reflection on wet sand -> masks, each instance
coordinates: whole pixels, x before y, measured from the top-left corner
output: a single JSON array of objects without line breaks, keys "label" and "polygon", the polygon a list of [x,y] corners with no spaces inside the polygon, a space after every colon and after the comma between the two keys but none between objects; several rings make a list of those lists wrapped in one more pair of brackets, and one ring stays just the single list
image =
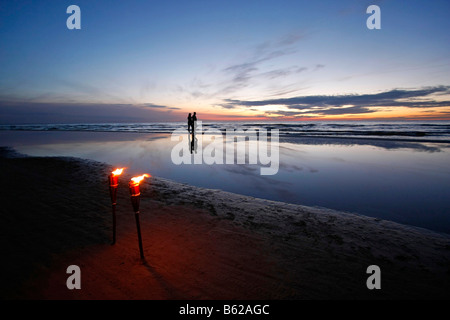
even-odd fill
[{"label": "reflection on wet sand", "polygon": [[450,143],[434,143],[426,142],[404,141],[381,139],[371,139],[363,138],[365,139],[345,138],[309,137],[287,137],[285,136],[280,138],[280,142],[297,143],[308,145],[333,145],[352,146],[356,145],[363,146],[372,146],[389,150],[396,149],[411,149],[419,151],[432,152],[440,152],[442,147],[449,147]]},{"label": "reflection on wet sand", "polygon": [[189,149],[191,154],[195,153],[195,154],[197,153],[198,143],[198,139],[195,134],[195,130],[192,130],[191,134],[188,133],[188,137]]},{"label": "reflection on wet sand", "polygon": [[[313,206],[319,206],[362,214],[442,231],[450,232],[450,202],[450,148],[448,144],[364,140],[328,139],[300,139],[280,140],[280,162],[278,174],[271,176],[260,176],[258,165],[223,164],[210,165],[206,164],[176,165],[172,163],[170,154],[173,146],[177,143],[170,140],[170,135],[158,134],[96,133],[74,132],[16,132],[13,141],[5,132],[0,132],[0,144],[15,146],[18,152],[38,156],[74,156],[109,163],[115,166],[127,167],[130,173],[149,172],[157,176],[197,186],[227,191],[266,199]],[[197,150],[196,145],[197,137],[189,133],[188,146],[193,157]]]}]

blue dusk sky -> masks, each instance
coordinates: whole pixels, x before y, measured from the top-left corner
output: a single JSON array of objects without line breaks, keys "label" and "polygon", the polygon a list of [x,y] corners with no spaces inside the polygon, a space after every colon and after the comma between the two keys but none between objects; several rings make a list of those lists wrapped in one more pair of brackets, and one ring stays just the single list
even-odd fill
[{"label": "blue dusk sky", "polygon": [[[331,1],[252,1],[248,0],[170,1],[56,1],[1,1],[0,9],[0,123],[152,122],[157,121],[184,121],[188,112],[196,111],[202,120],[308,120],[395,119],[450,120],[450,1],[353,0]],[[66,22],[70,15],[66,11],[70,5],[78,5],[81,11],[81,29],[67,29]],[[365,23],[371,15],[365,12],[370,5],[380,6],[381,29],[369,29]]]}]

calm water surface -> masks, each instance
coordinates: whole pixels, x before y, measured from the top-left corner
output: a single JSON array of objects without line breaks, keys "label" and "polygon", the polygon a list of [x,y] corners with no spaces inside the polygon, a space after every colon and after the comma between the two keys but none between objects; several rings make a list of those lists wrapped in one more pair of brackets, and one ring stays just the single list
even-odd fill
[{"label": "calm water surface", "polygon": [[439,231],[450,233],[450,145],[445,143],[370,140],[356,139],[282,138],[279,145],[280,163],[278,174],[270,176],[261,176],[259,165],[225,164],[221,165],[191,164],[174,165],[171,160],[171,150],[179,142],[171,141],[169,134],[91,132],[29,132],[1,131],[0,136],[0,145],[14,146],[21,153],[37,156],[73,156],[105,162],[115,166],[125,166],[130,174],[147,172],[154,175],[197,186],[218,189],[268,199],[313,206],[318,206],[348,211]]}]

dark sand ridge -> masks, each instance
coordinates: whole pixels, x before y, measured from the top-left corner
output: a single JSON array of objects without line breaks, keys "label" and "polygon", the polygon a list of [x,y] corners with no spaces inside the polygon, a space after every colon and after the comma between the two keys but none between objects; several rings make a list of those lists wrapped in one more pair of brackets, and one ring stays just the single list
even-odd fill
[{"label": "dark sand ridge", "polygon": [[[124,173],[118,195],[117,218],[117,244],[110,246],[112,221],[107,179],[111,167],[101,163],[71,158],[12,157],[8,149],[2,149],[0,158],[2,187],[0,212],[2,299],[363,299],[448,298],[450,291],[450,236],[382,220],[320,208],[314,208],[265,200],[214,190],[198,188],[154,177],[142,183],[141,224],[145,261],[140,261],[135,224],[126,183],[131,177]],[[382,273],[382,290],[368,290],[366,286],[366,267],[374,264],[380,266]],[[66,268],[73,263],[81,268],[82,290],[68,290],[66,286]]]}]

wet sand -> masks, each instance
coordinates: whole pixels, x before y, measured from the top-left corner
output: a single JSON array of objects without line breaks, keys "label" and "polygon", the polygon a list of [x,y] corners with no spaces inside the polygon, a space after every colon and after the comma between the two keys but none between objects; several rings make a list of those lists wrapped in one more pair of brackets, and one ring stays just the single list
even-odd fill
[{"label": "wet sand", "polygon": [[[2,148],[0,153],[2,190],[0,212],[2,299],[79,299],[83,300],[136,299],[170,300],[269,299],[275,300],[318,299],[448,299],[450,291],[450,236],[379,219],[325,209],[288,204],[186,185],[154,176],[142,183],[141,210],[140,219],[145,260],[140,260],[135,221],[127,186],[130,177],[125,173],[120,182],[117,210],[117,242],[112,246],[112,219],[107,177],[112,168],[106,164],[77,158],[32,157],[18,156]],[[366,286],[368,265],[378,265],[381,270],[381,290],[369,290]],[[81,290],[68,290],[66,267],[77,264],[81,270]]]}]

